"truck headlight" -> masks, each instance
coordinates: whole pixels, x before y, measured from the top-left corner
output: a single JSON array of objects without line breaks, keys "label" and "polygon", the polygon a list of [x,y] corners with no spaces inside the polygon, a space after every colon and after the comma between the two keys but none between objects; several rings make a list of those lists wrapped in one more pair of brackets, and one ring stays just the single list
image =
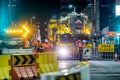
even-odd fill
[{"label": "truck headlight", "polygon": [[68,54],[68,50],[65,48],[60,48],[59,50],[59,54],[62,56],[66,56]]}]

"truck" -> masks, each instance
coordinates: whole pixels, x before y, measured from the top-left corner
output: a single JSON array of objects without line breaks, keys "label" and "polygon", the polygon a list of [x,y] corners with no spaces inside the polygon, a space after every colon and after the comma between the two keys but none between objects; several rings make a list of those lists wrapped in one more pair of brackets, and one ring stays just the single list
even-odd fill
[{"label": "truck", "polygon": [[[84,17],[80,18],[82,17],[78,17],[76,16],[75,18],[75,14],[73,17],[73,14],[68,14],[68,16],[62,19],[50,19],[48,26],[48,36],[52,43],[53,42],[55,45],[55,49],[58,54],[59,58],[71,59],[75,59],[77,57],[75,57],[77,53],[76,51],[76,47],[75,42],[80,39],[81,40],[87,40],[89,39],[87,34],[84,33],[88,33],[88,31],[90,32],[86,27],[86,25],[85,20],[87,20],[82,18]],[[87,29],[87,32],[86,31]]]}]

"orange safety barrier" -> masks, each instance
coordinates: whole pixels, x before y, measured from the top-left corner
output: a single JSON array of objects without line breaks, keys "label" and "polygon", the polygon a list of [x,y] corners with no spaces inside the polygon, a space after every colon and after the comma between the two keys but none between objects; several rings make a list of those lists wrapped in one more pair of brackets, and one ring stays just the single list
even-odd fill
[{"label": "orange safety barrier", "polygon": [[36,66],[26,66],[24,67],[13,67],[12,73],[13,75],[13,79],[11,80],[18,80],[27,79],[31,79],[38,78],[38,74],[36,74],[36,68],[35,70]]}]

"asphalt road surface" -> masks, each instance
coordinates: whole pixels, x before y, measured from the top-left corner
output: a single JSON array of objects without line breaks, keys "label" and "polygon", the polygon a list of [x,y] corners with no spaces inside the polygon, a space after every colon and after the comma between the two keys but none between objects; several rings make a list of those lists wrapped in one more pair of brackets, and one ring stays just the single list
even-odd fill
[{"label": "asphalt road surface", "polygon": [[[90,65],[90,74],[91,80],[120,80],[120,62],[108,61],[88,61],[88,62]],[[75,60],[77,61],[71,60],[62,60],[64,61],[60,60],[59,63],[59,67],[60,71],[62,69],[67,69],[75,66],[79,61]]]}]

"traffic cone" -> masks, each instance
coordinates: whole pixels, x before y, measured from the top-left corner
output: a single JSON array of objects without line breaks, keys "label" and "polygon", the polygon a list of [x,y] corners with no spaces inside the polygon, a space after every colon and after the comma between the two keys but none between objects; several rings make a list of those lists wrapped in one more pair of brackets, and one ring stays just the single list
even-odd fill
[{"label": "traffic cone", "polygon": [[118,61],[118,57],[116,53],[114,59],[115,62]]}]

